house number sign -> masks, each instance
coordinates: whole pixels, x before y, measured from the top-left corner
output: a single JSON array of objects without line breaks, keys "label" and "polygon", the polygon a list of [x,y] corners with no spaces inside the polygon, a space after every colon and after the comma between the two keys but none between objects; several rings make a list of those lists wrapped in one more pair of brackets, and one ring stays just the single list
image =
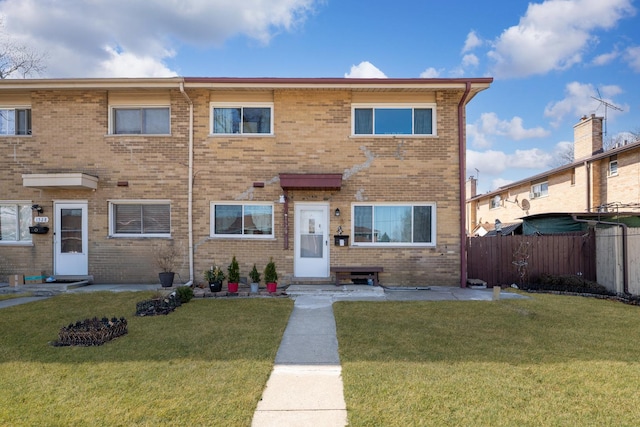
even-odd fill
[{"label": "house number sign", "polygon": [[35,223],[47,223],[49,222],[49,218],[48,217],[44,217],[38,216],[39,217],[35,217],[34,220]]}]

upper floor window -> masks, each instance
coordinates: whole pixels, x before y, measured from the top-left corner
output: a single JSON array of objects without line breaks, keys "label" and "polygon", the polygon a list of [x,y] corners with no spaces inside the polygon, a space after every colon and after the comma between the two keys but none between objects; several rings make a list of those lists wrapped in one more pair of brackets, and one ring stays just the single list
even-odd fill
[{"label": "upper floor window", "polygon": [[435,204],[359,204],[353,206],[353,246],[405,246],[409,245],[424,246],[435,246],[436,223]]},{"label": "upper floor window", "polygon": [[143,237],[168,237],[170,234],[170,203],[167,201],[155,201],[146,200],[142,201],[116,201],[110,202],[110,236]]},{"label": "upper floor window", "polygon": [[240,105],[224,103],[211,103],[211,134],[239,134],[250,135],[254,134],[267,135],[272,134],[273,124],[273,106],[264,104],[248,104]]},{"label": "upper floor window", "polygon": [[112,107],[112,134],[137,134],[166,135],[170,134],[170,107]]},{"label": "upper floor window", "polygon": [[216,237],[236,237],[269,238],[274,237],[273,230],[273,205],[256,203],[252,204],[246,204],[217,202],[211,204],[211,236]]},{"label": "upper floor window", "polygon": [[10,203],[0,202],[0,244],[9,243],[32,242],[31,234],[29,232],[29,227],[32,223],[32,219],[31,204],[27,202],[23,203]]},{"label": "upper floor window", "polygon": [[543,182],[537,183],[531,186],[531,191],[530,198],[533,199],[548,196],[548,182],[544,181],[546,182]]},{"label": "upper floor window", "polygon": [[495,209],[501,207],[502,203],[502,201],[500,195],[497,195],[490,199],[490,209]]},{"label": "upper floor window", "polygon": [[618,162],[617,160],[613,160],[609,162],[609,176],[617,176],[618,174]]},{"label": "upper floor window", "polygon": [[31,135],[31,108],[0,108],[0,135]]},{"label": "upper floor window", "polygon": [[435,106],[431,104],[423,105],[396,105],[380,106],[358,105],[353,105],[353,126],[352,131],[354,135],[435,135]]}]

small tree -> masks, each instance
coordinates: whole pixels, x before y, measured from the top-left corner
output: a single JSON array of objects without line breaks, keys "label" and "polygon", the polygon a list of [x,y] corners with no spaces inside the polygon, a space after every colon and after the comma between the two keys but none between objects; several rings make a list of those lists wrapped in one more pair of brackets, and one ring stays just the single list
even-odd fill
[{"label": "small tree", "polygon": [[278,275],[276,270],[276,266],[274,262],[272,257],[269,262],[266,266],[264,272],[265,283],[276,283],[278,279]]},{"label": "small tree", "polygon": [[254,264],[252,269],[249,275],[251,279],[252,283],[260,283],[261,277],[260,273],[259,273],[255,264]]},{"label": "small tree", "polygon": [[228,282],[231,283],[238,283],[239,281],[240,276],[239,265],[236,259],[235,255],[234,255],[231,263],[228,267]]}]

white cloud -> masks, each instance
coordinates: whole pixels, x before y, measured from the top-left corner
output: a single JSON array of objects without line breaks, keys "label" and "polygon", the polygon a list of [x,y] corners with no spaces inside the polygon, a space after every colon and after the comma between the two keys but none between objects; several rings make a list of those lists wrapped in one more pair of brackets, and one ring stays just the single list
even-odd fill
[{"label": "white cloud", "polygon": [[0,2],[0,11],[6,31],[22,44],[47,52],[50,61],[47,65],[47,77],[161,76],[174,75],[175,71],[169,70],[163,61],[172,57],[175,47],[185,43],[201,46],[220,46],[231,37],[242,35],[265,44],[280,31],[291,31],[304,21],[319,0],[247,0],[240,2],[229,0],[114,0],[107,2],[72,0],[61,2],[46,2],[45,8],[39,0],[5,0]]},{"label": "white cloud", "polygon": [[474,67],[478,66],[479,62],[479,60],[477,56],[473,54],[466,54],[465,56],[464,54],[462,61],[462,65],[465,67],[471,66]]},{"label": "white cloud", "polygon": [[636,72],[640,72],[640,46],[635,46],[633,47],[629,47],[625,52],[625,59],[629,64],[632,69]]},{"label": "white cloud", "polygon": [[470,31],[467,36],[465,42],[462,52],[463,54],[472,50],[482,45],[483,41],[479,38],[475,32],[476,31]]},{"label": "white cloud", "polygon": [[523,77],[531,75],[544,74],[553,70],[564,70],[582,61],[585,51],[589,45],[597,40],[594,34],[597,30],[605,30],[613,28],[619,20],[634,15],[635,11],[632,5],[632,0],[572,0],[547,0],[541,3],[529,3],[528,9],[518,24],[505,30],[497,39],[488,55],[495,62],[492,71],[494,76],[501,78]]},{"label": "white cloud", "polygon": [[[551,123],[553,127],[558,127],[567,115],[572,115],[577,122],[579,117],[595,113],[604,115],[604,108],[600,101],[593,98],[599,98],[610,104],[615,105],[612,97],[622,93],[622,89],[615,85],[606,85],[596,89],[592,84],[584,84],[577,82],[571,82],[565,86],[565,98],[559,101],[549,103],[546,107],[544,113],[545,117],[552,118]],[[609,108],[607,111],[607,118],[610,119],[620,112],[619,111]],[[624,105],[617,107],[629,110],[628,106]]]},{"label": "white cloud", "polygon": [[387,78],[387,76],[380,70],[368,61],[364,61],[356,65],[352,65],[349,73],[345,73],[344,78]]},{"label": "white cloud", "polygon": [[426,69],[420,74],[420,78],[438,78],[443,70],[442,69],[438,70],[432,67],[430,67]]},{"label": "white cloud", "polygon": [[469,176],[478,174],[477,169],[480,176],[492,182],[492,187],[486,190],[493,190],[501,186],[511,182],[500,175],[508,171],[514,174],[527,176],[545,170],[551,169],[555,158],[553,154],[548,153],[539,149],[535,148],[528,150],[516,150],[513,154],[508,154],[501,151],[491,150],[483,151],[467,150],[466,161],[466,174]]},{"label": "white cloud", "polygon": [[517,141],[525,139],[538,138],[542,138],[549,135],[548,131],[540,127],[530,128],[528,129],[524,127],[522,118],[515,116],[509,120],[501,120],[496,113],[491,112],[481,114],[480,119],[474,123],[467,125],[467,135],[472,141],[472,145],[477,148],[489,148],[492,144],[492,137],[495,136],[505,137],[511,140]]},{"label": "white cloud", "polygon": [[603,66],[608,64],[620,56],[620,52],[616,49],[614,51],[596,56],[592,61],[592,64],[598,66]]}]

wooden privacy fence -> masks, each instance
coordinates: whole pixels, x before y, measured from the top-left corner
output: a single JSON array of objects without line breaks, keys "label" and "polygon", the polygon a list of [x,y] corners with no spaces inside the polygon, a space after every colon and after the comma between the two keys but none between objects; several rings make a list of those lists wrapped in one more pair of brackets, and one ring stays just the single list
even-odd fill
[{"label": "wooden privacy fence", "polygon": [[496,285],[505,286],[526,283],[543,273],[554,275],[579,275],[588,280],[596,281],[596,253],[595,234],[591,231],[577,234],[535,235],[527,236],[523,235],[467,238],[467,271],[469,279],[480,279],[486,282],[491,287]]}]

